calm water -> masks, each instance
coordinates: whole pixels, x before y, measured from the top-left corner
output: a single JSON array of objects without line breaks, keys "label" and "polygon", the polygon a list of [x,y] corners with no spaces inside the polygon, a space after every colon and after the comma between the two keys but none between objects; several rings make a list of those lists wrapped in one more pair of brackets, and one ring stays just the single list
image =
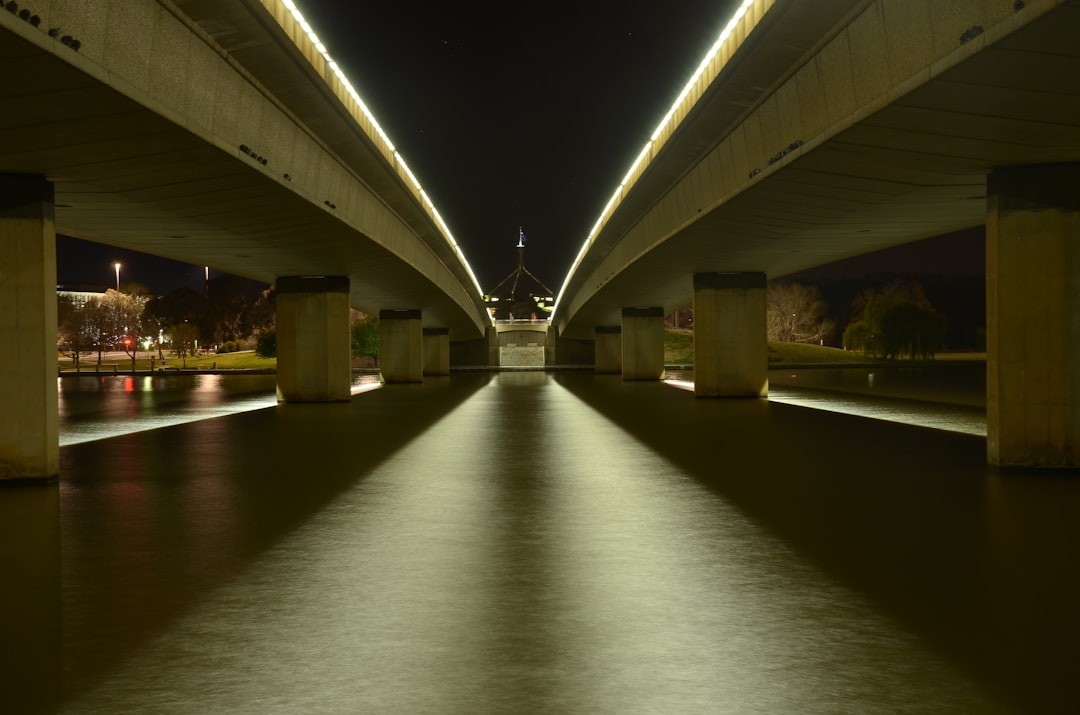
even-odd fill
[{"label": "calm water", "polygon": [[[13,712],[54,709],[75,713],[453,712],[986,713],[1075,712],[1080,628],[1080,478],[1000,476],[986,471],[984,438],[768,401],[700,400],[664,384],[627,384],[604,375],[503,374],[428,379],[423,386],[388,386],[335,405],[283,405],[70,445],[61,450],[63,476],[58,487],[0,490],[0,565],[9,585],[0,591],[5,617],[2,671]],[[64,388],[68,418],[102,396]],[[223,382],[216,400],[245,400],[248,389]],[[156,388],[135,400],[150,412],[159,411]],[[100,403],[128,411],[130,393]]]}]

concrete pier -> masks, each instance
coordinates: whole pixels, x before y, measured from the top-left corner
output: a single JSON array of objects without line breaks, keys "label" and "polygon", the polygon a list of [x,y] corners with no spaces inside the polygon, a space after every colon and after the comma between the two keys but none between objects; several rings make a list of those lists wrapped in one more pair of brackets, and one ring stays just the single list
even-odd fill
[{"label": "concrete pier", "polygon": [[277,391],[279,400],[287,402],[328,402],[349,400],[351,395],[349,308],[349,278],[341,276],[303,276],[299,277],[279,277],[276,282],[277,348]]},{"label": "concrete pier", "polygon": [[43,177],[0,175],[0,365],[0,456],[0,482],[44,482],[55,478],[59,471],[57,369],[57,318],[54,195],[53,185]]},{"label": "concrete pier", "polygon": [[445,376],[450,374],[450,359],[449,328],[422,328],[422,336],[423,376]]},{"label": "concrete pier", "polygon": [[622,370],[622,326],[596,326],[595,331],[595,373],[600,374],[620,374]]},{"label": "concrete pier", "polygon": [[766,274],[756,273],[706,273],[694,275],[694,373],[695,395],[699,397],[760,397],[768,394],[767,362],[768,356],[766,317]]},{"label": "concrete pier", "polygon": [[622,332],[621,336],[622,374],[623,380],[660,380],[663,374],[664,364],[664,310],[660,307],[630,307],[622,309]]},{"label": "concrete pier", "polygon": [[410,309],[399,310],[390,309],[380,311],[379,317],[380,355],[380,366],[383,378],[386,383],[422,383],[424,366],[423,351],[422,315],[420,310]]},{"label": "concrete pier", "polygon": [[987,454],[991,466],[1080,468],[1080,247],[1080,164],[998,168],[988,178],[988,214],[986,228],[987,272]]}]

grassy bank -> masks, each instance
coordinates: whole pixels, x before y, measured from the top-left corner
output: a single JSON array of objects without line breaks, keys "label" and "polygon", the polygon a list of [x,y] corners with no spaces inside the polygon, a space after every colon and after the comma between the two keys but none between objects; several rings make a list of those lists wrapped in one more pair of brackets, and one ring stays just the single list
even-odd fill
[{"label": "grassy bank", "polygon": [[[801,364],[865,364],[882,362],[861,354],[837,348],[801,343],[792,343],[769,341],[769,365],[774,366]],[[666,365],[692,365],[694,361],[693,331],[686,329],[667,329],[665,333],[665,350],[664,357]],[[936,356],[935,360],[985,360],[985,353],[941,353]]]},{"label": "grassy bank", "polygon": [[[168,355],[164,361],[157,359],[156,353],[152,363],[150,354],[140,353],[135,362],[135,370],[140,371],[163,368],[174,369],[180,368],[206,370],[215,369],[250,369],[271,370],[276,369],[276,359],[257,357],[253,351],[237,351],[239,352],[190,356],[182,359]],[[102,358],[101,371],[130,371],[132,367],[132,360],[122,354],[112,353]],[[96,354],[88,357],[84,356],[80,362],[80,371],[93,371],[97,369],[97,361]],[[75,369],[70,358],[59,357],[60,370],[67,372]]]}]

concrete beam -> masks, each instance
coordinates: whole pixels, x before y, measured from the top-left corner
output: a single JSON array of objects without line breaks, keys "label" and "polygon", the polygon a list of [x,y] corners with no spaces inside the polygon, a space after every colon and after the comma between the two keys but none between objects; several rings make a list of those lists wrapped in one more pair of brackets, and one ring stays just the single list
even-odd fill
[{"label": "concrete beam", "polygon": [[279,277],[276,282],[277,346],[277,391],[279,402],[321,402],[348,401],[351,396],[351,339],[349,325],[349,278],[340,276]]},{"label": "concrete beam", "polygon": [[1080,219],[1080,164],[1001,168],[988,177],[987,262],[987,444],[989,464],[1005,468],[1080,468]]},{"label": "concrete beam", "polygon": [[422,383],[423,373],[423,340],[420,310],[390,310],[380,310],[379,318],[380,354],[379,361],[383,379],[387,383]]},{"label": "concrete beam", "polygon": [[694,394],[699,397],[762,397],[768,394],[768,356],[766,314],[766,278],[764,273],[703,273],[694,275]]},{"label": "concrete beam", "polygon": [[635,307],[622,309],[622,372],[623,380],[660,380],[663,374],[664,362],[664,310],[660,307]]},{"label": "concrete beam", "polygon": [[43,483],[56,478],[59,471],[59,449],[57,371],[57,316],[54,193],[53,185],[42,177],[0,175],[0,366],[0,479],[0,483]]}]

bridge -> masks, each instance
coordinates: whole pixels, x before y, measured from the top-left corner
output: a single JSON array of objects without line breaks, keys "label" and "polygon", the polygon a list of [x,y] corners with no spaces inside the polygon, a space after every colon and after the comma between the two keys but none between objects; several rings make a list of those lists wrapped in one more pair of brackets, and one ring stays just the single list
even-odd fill
[{"label": "bridge", "polygon": [[18,0],[0,8],[0,57],[9,71],[0,88],[0,309],[0,359],[6,367],[0,383],[0,478],[57,473],[55,401],[55,232],[199,264],[278,286],[279,396],[287,400],[341,400],[350,397],[348,307],[381,316],[386,379],[409,381],[448,371],[449,339],[483,338],[491,322],[475,277],[435,206],[376,121],[289,0],[126,0],[122,3]]},{"label": "bridge", "polygon": [[695,392],[700,396],[759,396],[768,392],[765,317],[765,279],[894,245],[986,223],[988,260],[988,460],[998,466],[1078,466],[1080,386],[1077,348],[1078,272],[1073,245],[1077,239],[1080,174],[1080,2],[1052,0],[935,3],[930,0],[822,0],[818,2],[746,0],[628,171],[591,231],[560,291],[551,320],[562,337],[595,338],[597,370],[621,372],[625,379],[657,379],[663,369],[662,316],[693,304],[695,311]]},{"label": "bridge", "polygon": [[[656,379],[662,368],[662,316],[674,308],[695,305],[696,392],[702,396],[761,396],[767,391],[764,280],[837,259],[982,223],[988,227],[989,313],[988,459],[995,465],[1075,466],[1080,381],[1074,379],[1076,279],[1069,238],[1075,237],[1080,131],[1075,30],[1080,29],[1078,0],[820,0],[746,0],[623,179],[585,242],[561,289],[551,322],[562,338],[595,339],[596,370],[621,372],[625,379]],[[0,378],[0,477],[35,479],[57,473],[54,230],[277,283],[280,397],[286,400],[348,399],[348,306],[380,315],[383,372],[388,381],[410,381],[448,370],[450,340],[498,339],[471,271],[436,208],[364,105],[288,0],[130,0],[124,3],[10,2],[0,14],[0,56],[13,70],[0,88],[0,252],[0,361],[15,367]]]}]

